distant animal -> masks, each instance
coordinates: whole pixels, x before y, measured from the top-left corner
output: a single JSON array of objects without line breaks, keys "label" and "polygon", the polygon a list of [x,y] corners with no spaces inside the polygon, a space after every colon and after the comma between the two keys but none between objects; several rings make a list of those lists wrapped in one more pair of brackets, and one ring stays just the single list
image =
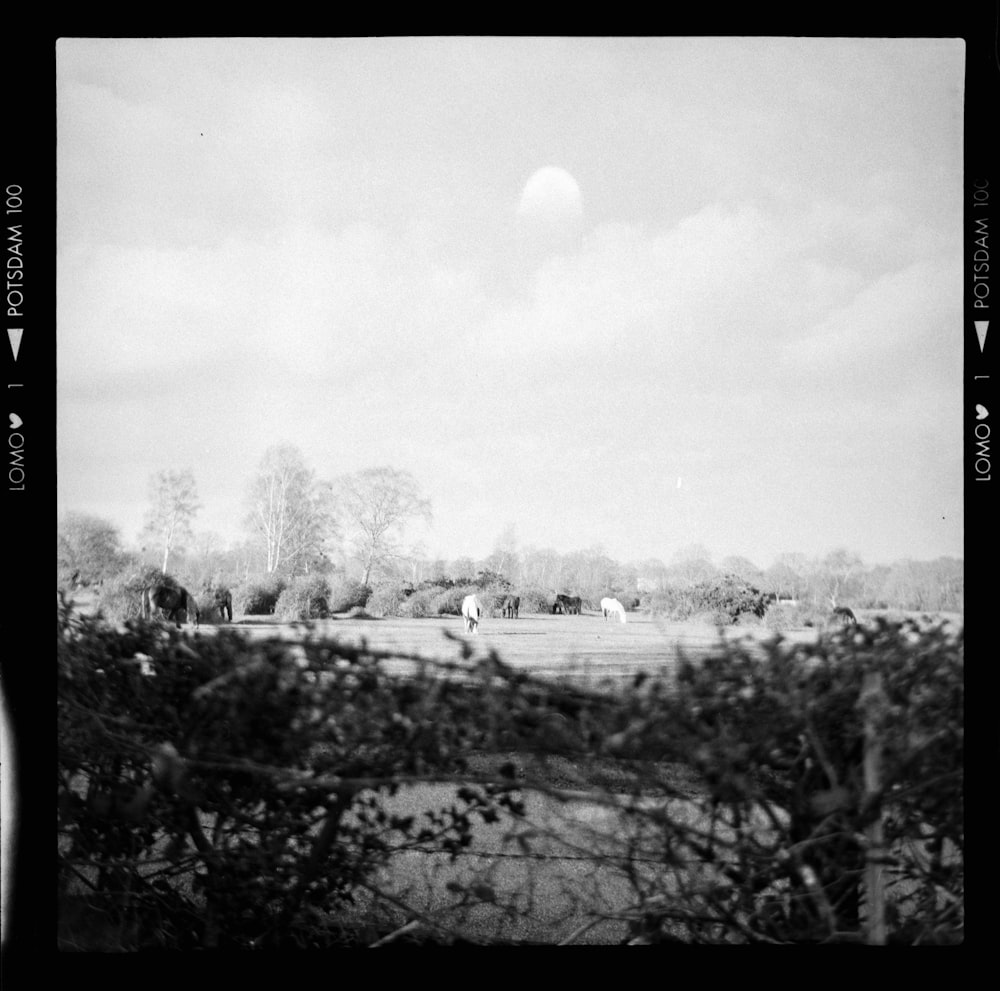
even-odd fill
[{"label": "distant animal", "polygon": [[830,623],[839,625],[843,628],[857,627],[858,623],[852,610],[846,607],[837,607],[833,609],[830,618]]},{"label": "distant animal", "polygon": [[213,597],[214,605],[218,610],[221,618],[225,618],[228,622],[232,622],[233,609],[232,608],[232,595],[228,588],[220,587],[214,590]]},{"label": "distant animal", "polygon": [[502,611],[503,618],[518,618],[519,605],[520,601],[519,596],[508,596],[503,600]]},{"label": "distant animal", "polygon": [[197,628],[199,624],[200,615],[196,600],[185,588],[166,585],[153,585],[143,589],[141,603],[141,613],[144,618],[151,618],[155,609],[166,613],[168,620],[174,621],[180,629],[179,612],[185,612],[188,620]]},{"label": "distant animal", "polygon": [[607,597],[602,599],[600,604],[605,620],[610,616],[617,615],[621,623],[626,623],[626,617],[624,607],[620,601],[614,598]]},{"label": "distant animal", "polygon": [[465,597],[462,604],[462,613],[464,620],[464,629],[466,633],[477,634],[480,618],[483,611],[483,607],[478,597],[474,594],[470,594]]},{"label": "distant animal", "polygon": [[581,610],[582,600],[579,596],[571,596],[563,594],[557,594],[555,603],[552,609],[553,614],[560,612],[567,615],[575,614],[579,615]]}]

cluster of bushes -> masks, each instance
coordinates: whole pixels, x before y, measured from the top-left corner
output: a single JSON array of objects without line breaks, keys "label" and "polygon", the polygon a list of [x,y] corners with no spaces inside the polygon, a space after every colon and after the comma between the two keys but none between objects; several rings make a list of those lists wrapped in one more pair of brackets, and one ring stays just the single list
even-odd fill
[{"label": "cluster of bushes", "polygon": [[[456,580],[442,578],[423,582],[417,585],[402,583],[380,585],[373,593],[367,607],[373,615],[419,618],[461,614],[462,601],[469,594],[477,594],[488,616],[499,616],[505,599],[514,593],[520,598],[519,615],[550,614],[555,598],[550,591],[534,587],[514,588],[508,580],[485,570],[475,578]],[[582,608],[594,611],[599,610],[599,601],[583,597]],[[627,596],[621,600],[629,608],[636,608],[638,600]]]},{"label": "cluster of bushes", "polygon": [[315,572],[291,578],[281,575],[267,575],[255,576],[232,587],[234,612],[245,615],[274,615],[279,621],[299,621],[325,618],[336,613],[346,612],[357,607],[364,607],[372,593],[371,588],[341,574],[320,574]]},{"label": "cluster of bushes", "polygon": [[[793,618],[791,611],[776,614],[774,605],[769,606],[766,595],[747,581],[733,575],[724,575],[702,581],[687,587],[675,586],[641,597],[641,607],[646,611],[678,622],[692,620],[714,626],[741,625],[755,625],[777,623],[779,619],[789,620]],[[774,612],[774,620],[767,620]]]}]

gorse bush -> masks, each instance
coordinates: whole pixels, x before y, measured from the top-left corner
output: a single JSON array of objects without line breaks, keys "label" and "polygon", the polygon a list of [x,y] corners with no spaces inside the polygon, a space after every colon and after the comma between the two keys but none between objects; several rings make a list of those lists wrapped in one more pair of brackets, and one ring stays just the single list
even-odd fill
[{"label": "gorse bush", "polygon": [[383,584],[376,587],[369,598],[365,607],[366,611],[375,617],[393,617],[401,615],[402,604],[407,600],[402,584]]},{"label": "gorse bush", "polygon": [[641,597],[641,608],[655,615],[664,616],[673,621],[681,622],[689,619],[715,626],[735,624],[742,614],[749,614],[747,623],[751,623],[749,617],[763,618],[767,612],[764,594],[747,582],[735,576],[725,575],[703,581],[688,587],[673,586]]},{"label": "gorse bush", "polygon": [[123,622],[128,619],[139,617],[141,610],[142,593],[144,589],[154,585],[164,585],[172,587],[180,587],[182,583],[171,574],[164,574],[158,568],[151,566],[140,566],[132,568],[106,579],[100,588],[99,607],[105,618],[113,622]]},{"label": "gorse bush", "polygon": [[235,612],[245,615],[273,615],[279,598],[287,583],[284,577],[273,575],[267,575],[249,579],[232,588],[233,604]]},{"label": "gorse bush", "polygon": [[489,607],[482,590],[474,585],[465,585],[452,587],[442,591],[431,600],[431,607],[434,615],[461,615],[462,604],[466,596],[473,594],[477,595],[483,603],[485,609]]},{"label": "gorse bush", "polygon": [[434,586],[417,589],[398,602],[398,615],[403,617],[416,618],[434,617],[438,615],[434,604],[442,592],[441,586],[433,585]]},{"label": "gorse bush", "polygon": [[720,578],[716,578],[696,584],[691,590],[690,600],[698,611],[711,610],[728,617],[728,622],[735,623],[741,613],[749,613],[758,617],[763,617],[766,607],[763,593],[747,582],[733,575],[725,575]]},{"label": "gorse bush", "polygon": [[515,591],[520,597],[519,614],[550,614],[552,604],[548,591],[532,587]]},{"label": "gorse bush", "polygon": [[331,613],[347,612],[352,609],[365,606],[372,594],[372,588],[357,581],[340,576],[330,578],[329,609]]},{"label": "gorse bush", "polygon": [[274,615],[278,620],[288,622],[304,621],[327,618],[330,613],[329,603],[330,591],[327,579],[320,575],[313,574],[297,576],[291,579],[281,592],[275,605]]}]

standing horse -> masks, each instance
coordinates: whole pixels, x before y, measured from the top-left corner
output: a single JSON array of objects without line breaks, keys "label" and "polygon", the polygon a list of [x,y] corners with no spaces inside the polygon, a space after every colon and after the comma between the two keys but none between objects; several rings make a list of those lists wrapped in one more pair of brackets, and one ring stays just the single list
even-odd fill
[{"label": "standing horse", "polygon": [[845,629],[855,627],[859,624],[852,610],[846,607],[836,607],[831,614],[830,619],[830,625],[839,627]]},{"label": "standing horse", "polygon": [[620,601],[614,598],[605,597],[601,601],[601,607],[605,620],[611,615],[617,615],[621,623],[626,623],[626,617],[624,607]]},{"label": "standing horse", "polygon": [[505,618],[518,618],[519,604],[520,600],[518,596],[507,596],[504,600],[502,607],[502,616]]},{"label": "standing horse", "polygon": [[149,619],[155,610],[161,610],[167,614],[167,619],[175,622],[178,628],[182,627],[178,616],[181,611],[185,612],[189,622],[193,621],[195,628],[199,625],[200,615],[196,600],[187,590],[179,586],[156,585],[145,588],[142,593],[141,608],[142,617]]},{"label": "standing horse", "polygon": [[479,621],[483,611],[483,607],[478,597],[474,594],[470,594],[464,598],[462,606],[462,613],[464,620],[464,629],[466,633],[474,634],[478,634]]},{"label": "standing horse", "polygon": [[553,613],[560,612],[567,615],[575,614],[579,615],[581,611],[582,603],[581,597],[562,594],[557,594],[555,603],[552,610]]}]

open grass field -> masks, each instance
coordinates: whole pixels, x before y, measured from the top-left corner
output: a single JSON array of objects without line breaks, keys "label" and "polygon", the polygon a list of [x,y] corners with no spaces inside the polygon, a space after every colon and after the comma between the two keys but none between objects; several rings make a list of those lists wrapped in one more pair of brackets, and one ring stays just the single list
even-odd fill
[{"label": "open grass field", "polygon": [[[697,622],[672,623],[640,614],[630,614],[626,624],[604,619],[600,613],[584,613],[578,616],[528,615],[516,619],[486,618],[475,635],[464,634],[461,617],[363,619],[359,618],[336,618],[311,624],[312,635],[333,637],[357,646],[364,642],[372,648],[414,653],[428,658],[454,660],[461,656],[462,643],[468,644],[478,657],[493,651],[506,663],[546,677],[572,676],[575,680],[598,681],[607,678],[630,678],[640,671],[656,674],[670,674],[682,656],[692,659],[703,657],[719,644],[719,630]],[[235,617],[234,627],[247,631],[252,638],[275,636],[297,640],[307,629],[304,625],[268,623],[266,617]],[[730,627],[722,633],[728,641],[745,637],[757,642],[774,634],[763,627]],[[806,630],[785,634],[792,639],[815,639],[816,631]]]},{"label": "open grass field", "polygon": [[[731,626],[720,630],[701,621],[673,622],[640,612],[629,613],[625,625],[598,612],[585,612],[580,615],[523,614],[517,619],[484,617],[477,635],[464,634],[461,616],[442,616],[430,618],[368,618],[342,615],[308,624],[280,623],[267,616],[234,616],[233,624],[203,619],[198,635],[210,635],[222,625],[238,629],[253,639],[275,637],[295,641],[307,636],[335,638],[356,645],[366,642],[372,648],[453,661],[461,656],[463,641],[480,657],[494,650],[503,661],[545,677],[571,676],[577,681],[596,682],[606,678],[627,679],[641,671],[657,675],[670,675],[682,657],[695,661],[712,652],[722,637],[728,642],[743,640],[755,644],[777,635],[765,625]],[[812,642],[820,635],[817,628],[784,629],[781,634],[787,641]],[[74,594],[74,605],[82,612],[95,612],[100,602],[88,592]],[[878,614],[857,610],[858,619],[863,623]],[[961,625],[961,616],[943,613],[940,617]],[[902,619],[905,614],[893,611],[892,619]],[[184,624],[185,631],[195,633],[193,625]]]}]

